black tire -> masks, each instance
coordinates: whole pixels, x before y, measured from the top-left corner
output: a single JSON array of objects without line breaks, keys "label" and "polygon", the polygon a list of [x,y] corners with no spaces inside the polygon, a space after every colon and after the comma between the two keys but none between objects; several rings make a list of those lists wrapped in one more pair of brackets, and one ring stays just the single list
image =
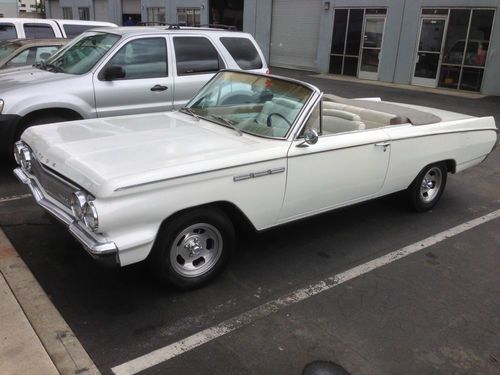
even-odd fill
[{"label": "black tire", "polygon": [[[443,162],[427,165],[418,175],[406,191],[410,207],[418,212],[428,211],[434,207],[439,200],[445,188],[447,180],[447,165]],[[427,183],[426,187],[423,186]]]},{"label": "black tire", "polygon": [[174,286],[179,289],[186,290],[199,287],[207,283],[220,274],[227,264],[235,246],[235,231],[230,219],[224,212],[215,207],[200,207],[181,213],[168,220],[160,227],[158,236],[149,259],[150,265],[153,272],[160,281]]}]

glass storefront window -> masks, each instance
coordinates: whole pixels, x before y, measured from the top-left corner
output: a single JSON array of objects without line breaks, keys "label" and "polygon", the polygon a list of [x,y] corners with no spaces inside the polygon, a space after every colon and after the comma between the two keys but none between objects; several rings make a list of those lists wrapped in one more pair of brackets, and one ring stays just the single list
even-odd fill
[{"label": "glass storefront window", "polygon": [[495,11],[490,9],[450,9],[449,14],[445,45],[438,84],[439,87],[472,91],[480,91],[489,47]]},{"label": "glass storefront window", "polygon": [[148,7],[147,10],[147,18],[148,22],[163,23],[165,23],[165,8],[161,7]]},{"label": "glass storefront window", "polygon": [[347,34],[346,47],[345,55],[358,55],[360,50],[361,36],[363,26],[364,10],[362,9],[351,9],[350,12],[348,30]]},{"label": "glass storefront window", "polygon": [[460,76],[461,67],[457,66],[453,66],[441,65],[441,71],[440,75],[439,86],[441,87],[453,89],[457,89]]},{"label": "glass storefront window", "polygon": [[452,8],[448,22],[448,28],[445,45],[443,59],[443,63],[456,64],[462,64],[463,56],[465,48],[467,33],[471,10],[461,9],[453,10]]},{"label": "glass storefront window", "polygon": [[334,21],[333,34],[331,54],[343,54],[344,50],[346,30],[347,25],[348,11],[347,9],[335,9]]},{"label": "glass storefront window", "polygon": [[474,10],[472,16],[466,52],[465,65],[484,66],[485,64],[491,34],[494,12],[493,10]]},{"label": "glass storefront window", "polygon": [[478,68],[474,68],[464,67],[462,73],[460,88],[462,90],[476,91],[480,91],[483,75],[484,69]]}]

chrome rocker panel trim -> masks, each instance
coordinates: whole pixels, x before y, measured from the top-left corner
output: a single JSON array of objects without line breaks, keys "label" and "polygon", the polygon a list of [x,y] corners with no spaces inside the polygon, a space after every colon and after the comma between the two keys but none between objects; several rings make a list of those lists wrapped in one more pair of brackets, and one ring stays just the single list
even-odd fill
[{"label": "chrome rocker panel trim", "polygon": [[37,181],[31,178],[19,167],[14,170],[15,176],[23,183],[28,185],[37,203],[64,224],[68,227],[69,231],[83,246],[87,253],[97,260],[103,260],[108,265],[113,257],[112,263],[118,265],[119,263],[117,255],[118,249],[115,243],[111,241],[107,242],[102,242],[93,237],[89,232],[82,228],[81,223],[77,221],[70,215],[53,203],[47,199],[43,191],[38,185]]}]

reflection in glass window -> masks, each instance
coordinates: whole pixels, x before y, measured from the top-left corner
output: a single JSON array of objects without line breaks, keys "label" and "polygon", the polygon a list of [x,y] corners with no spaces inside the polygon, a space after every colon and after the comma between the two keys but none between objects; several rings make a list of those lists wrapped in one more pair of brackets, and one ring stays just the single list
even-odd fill
[{"label": "reflection in glass window", "polygon": [[125,72],[125,77],[122,79],[139,79],[161,77],[167,76],[167,56],[165,38],[149,38],[147,39],[139,39],[129,42],[118,51],[107,64],[107,66],[121,66]]},{"label": "reflection in glass window", "polygon": [[79,19],[82,20],[90,20],[90,11],[88,7],[79,7],[78,9]]},{"label": "reflection in glass window", "polygon": [[224,68],[224,65],[217,51],[210,41],[203,37],[174,37],[174,48],[176,57],[177,75],[200,74],[212,73]]},{"label": "reflection in glass window", "polygon": [[448,28],[447,32],[443,58],[443,63],[458,64],[462,64],[463,56],[465,49],[465,45],[471,10],[463,9],[452,9],[450,12],[450,16],[448,22]]},{"label": "reflection in glass window", "polygon": [[259,76],[238,72],[227,71],[220,73],[211,81],[188,103],[186,113],[192,115],[196,115],[220,125],[236,129],[243,132],[260,136],[275,138],[283,138],[287,136],[298,116],[312,94],[311,89],[299,83],[268,76]]},{"label": "reflection in glass window", "polygon": [[348,13],[348,9],[335,9],[334,22],[332,41],[332,45],[331,54],[344,54],[345,37],[346,33]]},{"label": "reflection in glass window", "polygon": [[35,39],[54,38],[55,36],[54,32],[51,26],[47,24],[24,24],[23,27],[25,32],[26,38],[27,39]]},{"label": "reflection in glass window", "polygon": [[466,51],[465,65],[481,66],[485,66],[486,59],[492,27],[494,14],[494,10],[474,10],[472,16]]},{"label": "reflection in glass window", "polygon": [[147,18],[148,22],[166,23],[165,22],[165,8],[163,7],[148,7],[147,10]]},{"label": "reflection in glass window", "polygon": [[361,39],[361,34],[363,25],[364,9],[351,9],[350,13],[346,45],[346,55],[357,55],[359,54]]},{"label": "reflection in glass window", "polygon": [[248,38],[230,37],[221,37],[220,40],[221,42],[231,55],[241,69],[247,70],[254,69],[262,69],[262,62],[257,50],[253,44]]},{"label": "reflection in glass window", "polygon": [[72,7],[62,7],[63,20],[64,19],[73,19],[73,14]]},{"label": "reflection in glass window", "polygon": [[0,24],[0,40],[6,40],[13,39],[17,38],[17,33],[15,28],[13,24],[1,23]]},{"label": "reflection in glass window", "polygon": [[6,65],[6,67],[14,67],[23,66],[28,64],[28,58],[30,53],[30,49],[26,49],[10,60]]},{"label": "reflection in glass window", "polygon": [[88,32],[85,35],[71,43],[59,53],[57,53],[47,60],[46,68],[50,69],[53,71],[71,74],[83,74],[89,71],[111,48],[120,38],[118,35],[104,33]]},{"label": "reflection in glass window", "polygon": [[439,85],[441,87],[473,91],[480,91],[489,47],[494,15],[494,10],[482,9],[451,9],[449,18],[445,45],[443,55],[443,59],[440,70]]},{"label": "reflection in glass window", "polygon": [[177,21],[179,25],[186,26],[200,26],[200,8],[186,8],[182,7],[184,8],[177,8]]}]

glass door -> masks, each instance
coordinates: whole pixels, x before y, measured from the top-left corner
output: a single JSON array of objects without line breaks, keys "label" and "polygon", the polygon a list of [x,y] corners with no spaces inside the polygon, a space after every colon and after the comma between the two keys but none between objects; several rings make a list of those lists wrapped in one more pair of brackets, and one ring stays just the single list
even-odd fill
[{"label": "glass door", "polygon": [[446,17],[440,18],[432,17],[434,18],[422,18],[419,38],[419,42],[416,55],[416,59],[414,71],[411,84],[432,87],[436,87],[438,79],[438,72],[440,64],[443,45],[443,37],[445,33],[446,21]]},{"label": "glass door", "polygon": [[366,16],[364,23],[362,43],[361,58],[359,67],[358,78],[365,79],[378,80],[378,72],[380,53],[382,46],[383,34],[385,22],[385,17],[375,16]]}]

